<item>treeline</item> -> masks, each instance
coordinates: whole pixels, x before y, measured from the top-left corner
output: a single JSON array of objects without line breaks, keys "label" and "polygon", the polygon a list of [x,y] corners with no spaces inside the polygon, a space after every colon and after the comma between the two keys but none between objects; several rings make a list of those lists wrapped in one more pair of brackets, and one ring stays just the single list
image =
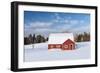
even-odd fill
[{"label": "treeline", "polygon": [[[48,37],[46,38],[43,36],[39,34],[39,35],[32,34],[34,35],[30,34],[28,37],[24,37],[24,43],[25,45],[30,44],[40,43],[48,41]],[[81,42],[90,41],[90,33],[84,32],[85,33],[78,34],[77,33],[74,37],[75,42]]]},{"label": "treeline", "polygon": [[82,34],[77,34],[74,38],[76,42],[79,42],[90,41],[90,33],[85,32]]},{"label": "treeline", "polygon": [[24,37],[24,43],[25,45],[29,44],[40,43],[48,41],[48,38],[46,38],[43,36],[39,34],[39,35],[32,34],[34,35],[30,34],[28,37]]}]

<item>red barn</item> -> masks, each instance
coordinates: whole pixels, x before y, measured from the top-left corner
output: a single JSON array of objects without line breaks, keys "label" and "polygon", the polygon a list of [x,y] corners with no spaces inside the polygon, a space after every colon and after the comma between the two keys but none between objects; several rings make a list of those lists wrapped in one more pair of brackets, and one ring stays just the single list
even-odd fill
[{"label": "red barn", "polygon": [[67,50],[71,50],[75,49],[75,46],[74,37],[72,33],[53,33],[55,34],[50,34],[49,37],[48,45],[48,49],[58,49]]}]

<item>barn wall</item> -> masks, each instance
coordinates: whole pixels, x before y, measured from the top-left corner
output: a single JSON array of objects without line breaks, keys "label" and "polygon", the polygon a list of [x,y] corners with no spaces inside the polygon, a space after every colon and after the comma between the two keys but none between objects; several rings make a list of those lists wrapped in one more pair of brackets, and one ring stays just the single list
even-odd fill
[{"label": "barn wall", "polygon": [[48,49],[57,48],[62,48],[62,44],[48,44]]}]

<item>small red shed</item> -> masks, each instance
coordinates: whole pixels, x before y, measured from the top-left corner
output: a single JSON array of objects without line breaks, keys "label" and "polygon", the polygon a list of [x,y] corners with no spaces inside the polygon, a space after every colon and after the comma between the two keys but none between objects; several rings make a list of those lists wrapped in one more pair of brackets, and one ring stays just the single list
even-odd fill
[{"label": "small red shed", "polygon": [[48,49],[58,49],[67,50],[71,50],[75,49],[75,46],[74,37],[72,33],[52,33],[54,34],[50,34],[48,44]]}]

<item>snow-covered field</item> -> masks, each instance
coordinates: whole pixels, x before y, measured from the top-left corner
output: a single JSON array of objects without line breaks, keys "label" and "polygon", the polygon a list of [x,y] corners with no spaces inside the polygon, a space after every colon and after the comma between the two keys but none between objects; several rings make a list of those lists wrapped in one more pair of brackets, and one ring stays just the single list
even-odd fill
[{"label": "snow-covered field", "polygon": [[48,43],[33,44],[29,45],[25,45],[24,48],[25,48],[24,51],[25,49],[24,56],[24,61],[26,62],[39,61],[43,61],[58,60],[71,60],[82,59],[86,59],[90,58],[90,53],[91,49],[90,46],[90,42],[82,42],[80,43],[76,43],[76,49],[74,50],[64,50],[64,51],[59,49],[55,50],[54,49],[50,50],[48,50]]}]

